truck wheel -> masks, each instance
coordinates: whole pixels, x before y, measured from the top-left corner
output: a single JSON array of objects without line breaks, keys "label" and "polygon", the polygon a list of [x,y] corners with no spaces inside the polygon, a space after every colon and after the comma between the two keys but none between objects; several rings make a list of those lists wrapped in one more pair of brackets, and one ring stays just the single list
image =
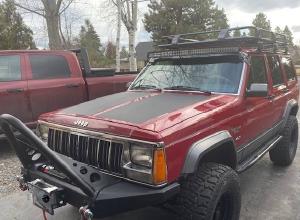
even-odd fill
[{"label": "truck wheel", "polygon": [[286,166],[290,165],[293,161],[295,157],[297,149],[298,141],[298,121],[296,117],[297,116],[289,116],[289,117],[282,133],[283,138],[281,140],[269,153],[270,158],[273,163],[280,166]]},{"label": "truck wheel", "polygon": [[239,179],[237,173],[230,168],[230,167],[214,163],[206,163],[201,165],[198,172],[188,177],[182,185],[181,192],[177,199],[176,203],[177,213],[179,214],[179,218],[183,220],[224,220],[228,219],[233,220],[238,220],[239,218],[241,203],[241,199]]}]

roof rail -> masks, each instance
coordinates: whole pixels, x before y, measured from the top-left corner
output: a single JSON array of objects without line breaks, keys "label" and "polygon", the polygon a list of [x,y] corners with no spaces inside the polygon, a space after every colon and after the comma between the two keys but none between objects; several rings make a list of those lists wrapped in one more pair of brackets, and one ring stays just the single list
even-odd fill
[{"label": "roof rail", "polygon": [[200,32],[181,34],[172,35],[163,37],[164,40],[168,40],[166,44],[159,45],[160,48],[168,49],[181,48],[185,48],[199,46],[200,48],[217,47],[246,47],[255,48],[261,51],[272,52],[277,52],[288,53],[288,44],[287,37],[282,34],[275,33],[271,31],[259,28],[252,26],[245,26],[241,27],[232,28],[210,31]]}]

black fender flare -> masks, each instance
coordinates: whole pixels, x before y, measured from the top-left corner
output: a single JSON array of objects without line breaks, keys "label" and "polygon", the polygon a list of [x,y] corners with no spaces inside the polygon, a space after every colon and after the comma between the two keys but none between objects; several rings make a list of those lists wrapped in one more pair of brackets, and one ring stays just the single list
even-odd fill
[{"label": "black fender flare", "polygon": [[[220,131],[209,136],[194,143],[190,148],[186,157],[184,165],[182,170],[182,174],[190,174],[195,172],[198,168],[199,164],[201,160],[206,154],[212,150],[216,149],[219,147],[223,144],[230,142],[234,143],[232,137],[228,131]],[[235,161],[233,162],[234,164],[234,168],[236,168],[237,164],[237,153],[233,143],[233,149]]]},{"label": "black fender flare", "polygon": [[291,113],[292,109],[296,108],[297,110],[296,114],[298,111],[299,107],[298,102],[294,99],[292,99],[288,101],[286,105],[285,110],[283,114],[282,121],[283,121],[282,126],[280,130],[282,131],[283,129],[286,125],[288,118]]}]

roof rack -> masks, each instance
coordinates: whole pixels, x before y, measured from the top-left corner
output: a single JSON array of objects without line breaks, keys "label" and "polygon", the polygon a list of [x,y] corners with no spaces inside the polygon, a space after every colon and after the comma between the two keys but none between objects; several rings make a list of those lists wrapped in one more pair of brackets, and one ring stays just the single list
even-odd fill
[{"label": "roof rack", "polygon": [[229,47],[252,48],[265,52],[288,53],[288,43],[287,38],[285,35],[262,29],[252,26],[243,26],[245,27],[240,27],[211,31],[181,34],[166,36],[163,37],[164,40],[167,40],[167,44],[159,45],[159,48],[166,49],[196,48],[214,48],[218,47],[220,48]]}]

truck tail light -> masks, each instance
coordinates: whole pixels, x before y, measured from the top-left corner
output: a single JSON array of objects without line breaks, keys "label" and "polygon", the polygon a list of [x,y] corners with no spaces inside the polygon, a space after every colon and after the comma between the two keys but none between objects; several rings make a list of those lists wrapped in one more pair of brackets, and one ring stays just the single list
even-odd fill
[{"label": "truck tail light", "polygon": [[156,149],[154,153],[154,159],[153,176],[153,180],[154,184],[158,185],[161,184],[166,183],[167,179],[167,169],[165,153],[164,149]]}]

